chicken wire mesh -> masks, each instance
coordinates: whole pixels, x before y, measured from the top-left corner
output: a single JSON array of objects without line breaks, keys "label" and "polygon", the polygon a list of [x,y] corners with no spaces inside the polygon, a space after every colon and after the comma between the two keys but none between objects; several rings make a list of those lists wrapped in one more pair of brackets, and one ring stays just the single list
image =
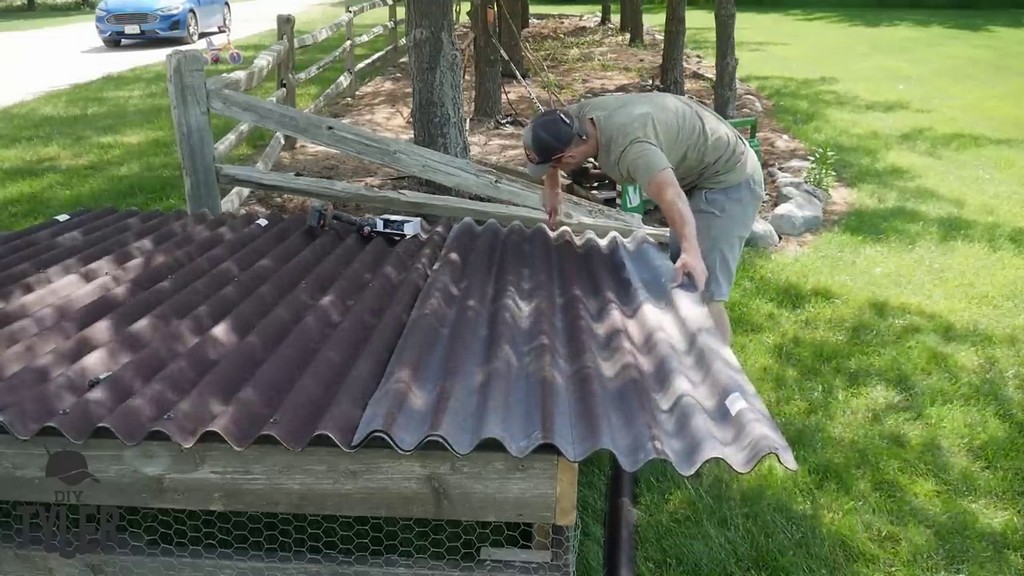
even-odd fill
[{"label": "chicken wire mesh", "polygon": [[244,576],[310,575],[365,576],[373,574],[497,574],[574,575],[578,528],[518,523],[358,517],[323,515],[166,509],[0,501],[0,576],[54,575],[54,562],[75,562],[83,571],[59,573],[147,576],[175,575]]}]

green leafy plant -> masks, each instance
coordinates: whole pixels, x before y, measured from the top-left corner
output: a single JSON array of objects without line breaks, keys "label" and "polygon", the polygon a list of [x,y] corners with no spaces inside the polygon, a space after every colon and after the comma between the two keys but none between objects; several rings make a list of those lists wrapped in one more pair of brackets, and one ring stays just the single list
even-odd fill
[{"label": "green leafy plant", "polygon": [[813,186],[826,192],[830,191],[835,184],[836,178],[834,167],[836,154],[828,145],[817,147],[814,152],[810,157],[810,165],[804,175],[804,181]]}]

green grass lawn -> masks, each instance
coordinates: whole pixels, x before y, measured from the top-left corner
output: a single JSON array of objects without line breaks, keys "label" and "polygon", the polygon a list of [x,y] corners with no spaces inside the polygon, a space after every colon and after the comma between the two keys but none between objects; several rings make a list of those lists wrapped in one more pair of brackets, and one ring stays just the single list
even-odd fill
[{"label": "green grass lawn", "polygon": [[[840,176],[858,189],[857,207],[840,226],[799,255],[752,253],[744,260],[731,306],[737,353],[791,443],[802,470],[789,475],[771,460],[744,477],[715,462],[693,481],[680,480],[666,465],[649,466],[638,475],[638,562],[644,575],[708,574],[765,575],[1007,575],[1024,573],[1024,275],[1024,110],[1015,96],[1024,90],[1024,77],[1016,63],[1024,60],[1024,28],[1021,13],[849,11],[803,12],[745,11],[741,5],[737,29],[739,75],[775,101],[777,117],[804,142],[836,147]],[[584,530],[582,574],[599,574],[606,460],[595,460],[582,466]],[[688,45],[714,59],[714,18],[707,10],[688,11]],[[582,8],[535,3],[532,11],[568,12]],[[649,14],[647,25],[662,25],[664,14]]]},{"label": "green grass lawn", "polygon": [[94,10],[44,10],[32,12],[0,8],[0,33],[5,32],[31,30],[92,21]]},{"label": "green grass lawn", "polygon": [[[0,146],[0,172],[5,176],[0,188],[0,230],[14,229],[78,207],[106,205],[166,210],[183,207],[183,184],[172,126],[167,92],[164,62],[120,73],[6,108],[2,112],[6,143]],[[344,70],[342,60],[298,87],[298,107],[305,107],[333,83]],[[343,15],[341,6],[309,10],[296,16],[297,36],[313,30]],[[259,128],[228,158],[227,163],[252,164],[252,154],[261,152],[272,133]],[[342,34],[329,40],[298,51],[296,68],[299,72],[341,46]],[[236,44],[247,57],[247,66],[257,54],[274,41],[275,33],[270,31],[244,39]],[[387,7],[359,15],[354,26],[357,35],[388,19]],[[387,46],[387,32],[356,48],[357,62]],[[224,136],[237,122],[227,117],[213,116],[215,139]],[[273,92],[273,74],[253,94],[268,96]],[[210,75],[231,71],[237,67],[222,65],[208,68]]]},{"label": "green grass lawn", "polygon": [[89,21],[95,10],[84,8],[79,0],[37,0],[35,11],[26,11],[26,0],[0,0],[0,33],[4,32],[28,30]]}]

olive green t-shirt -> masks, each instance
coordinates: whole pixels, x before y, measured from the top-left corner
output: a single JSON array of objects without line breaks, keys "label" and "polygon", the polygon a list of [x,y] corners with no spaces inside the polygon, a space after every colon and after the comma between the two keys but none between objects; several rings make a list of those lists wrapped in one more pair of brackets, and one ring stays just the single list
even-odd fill
[{"label": "olive green t-shirt", "polygon": [[596,124],[599,140],[598,163],[603,171],[619,183],[635,183],[644,187],[655,174],[666,168],[672,168],[683,190],[690,194],[693,190],[722,188],[740,183],[761,168],[756,156],[743,136],[712,110],[686,97],[662,92],[601,96],[569,106],[568,110],[582,120],[592,118]]}]

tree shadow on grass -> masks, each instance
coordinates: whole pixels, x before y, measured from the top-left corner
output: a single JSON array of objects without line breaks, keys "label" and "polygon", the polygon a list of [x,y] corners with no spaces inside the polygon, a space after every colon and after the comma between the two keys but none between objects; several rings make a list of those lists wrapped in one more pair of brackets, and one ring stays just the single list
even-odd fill
[{"label": "tree shadow on grass", "polygon": [[[818,8],[813,10],[771,10],[771,12],[787,15],[802,21],[838,24],[870,28],[901,27],[937,28],[975,32],[990,32],[1000,29],[1024,27],[1024,10],[942,10],[840,9]],[[768,12],[764,8],[747,11]]]},{"label": "tree shadow on grass", "polygon": [[881,202],[925,202],[950,209],[962,209],[965,203],[960,197],[921,184],[916,173],[888,159],[890,150],[909,150],[925,156],[934,156],[986,146],[1024,149],[1024,138],[998,138],[979,133],[949,132],[929,126],[896,132],[885,132],[864,129],[859,124],[841,120],[836,113],[899,115],[925,113],[905,100],[884,99],[870,100],[840,91],[837,87],[838,80],[832,77],[800,78],[777,76],[753,76],[744,78],[774,103],[773,116],[783,125],[791,127],[793,134],[810,146],[829,144],[837,154],[835,168],[841,179],[853,187],[870,186]]},{"label": "tree shadow on grass", "polygon": [[841,227],[843,233],[866,239],[912,245],[924,242],[967,242],[984,245],[993,250],[1004,250],[1024,255],[1024,227],[1004,225],[997,222],[979,222],[956,214],[934,215],[910,206],[862,207],[850,212],[843,220]]},{"label": "tree shadow on grass", "polygon": [[[715,58],[715,26],[687,26],[685,42],[686,51],[698,53],[708,60],[713,62]],[[735,42],[737,54],[742,58],[743,53],[756,52],[762,52],[775,49],[781,46],[788,46],[793,43],[781,40],[761,41],[747,40],[741,35],[737,35]]]},{"label": "tree shadow on grass", "polygon": [[[719,462],[708,463],[697,477],[683,480],[665,463],[650,464],[638,473],[639,574],[876,574],[908,571],[919,574],[1018,573],[1024,568],[1024,534],[1012,518],[1020,513],[1024,460],[1012,456],[1024,450],[1024,409],[1019,358],[1024,357],[1024,338],[1008,329],[1005,334],[959,325],[929,311],[879,300],[850,300],[846,295],[779,279],[767,256],[753,257],[745,267],[745,280],[730,307],[738,340],[737,353],[796,454],[802,470],[790,475],[768,459],[749,475],[741,476]],[[583,469],[584,491],[603,495],[606,460],[594,461]],[[588,497],[584,504],[584,537],[600,537],[603,508]]]}]

